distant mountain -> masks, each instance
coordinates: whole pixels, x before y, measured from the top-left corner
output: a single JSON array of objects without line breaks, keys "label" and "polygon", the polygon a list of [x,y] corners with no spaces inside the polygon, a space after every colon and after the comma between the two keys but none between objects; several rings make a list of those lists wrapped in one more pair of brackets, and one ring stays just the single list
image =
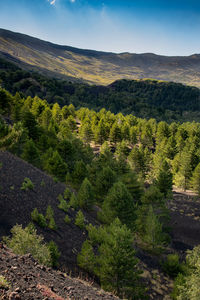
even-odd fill
[{"label": "distant mountain", "polygon": [[176,56],[172,57],[157,55],[151,53],[139,54],[123,53],[119,54],[102,52],[90,50],[84,50],[67,46],[61,46],[22,34],[0,29],[0,56],[18,64],[21,67],[27,70],[39,71],[43,74],[65,79],[78,80],[86,82],[104,85],[109,84],[114,81],[120,79],[133,79],[150,78],[167,81],[172,81],[200,87],[200,54],[196,54],[189,56]]}]

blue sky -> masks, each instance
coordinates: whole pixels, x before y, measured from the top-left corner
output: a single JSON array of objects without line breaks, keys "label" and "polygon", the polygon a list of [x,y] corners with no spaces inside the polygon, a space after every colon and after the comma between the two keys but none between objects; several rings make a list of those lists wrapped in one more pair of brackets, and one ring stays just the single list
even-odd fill
[{"label": "blue sky", "polygon": [[200,52],[200,1],[188,0],[126,0],[0,0],[0,27],[11,30],[24,33],[59,44],[70,45],[76,47],[106,51],[139,53],[152,52],[157,54],[170,55],[189,55]]}]

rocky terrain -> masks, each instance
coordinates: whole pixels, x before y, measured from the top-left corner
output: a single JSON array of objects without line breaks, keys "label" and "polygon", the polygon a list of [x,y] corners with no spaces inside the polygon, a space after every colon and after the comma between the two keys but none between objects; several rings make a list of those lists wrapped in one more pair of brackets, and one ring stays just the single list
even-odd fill
[{"label": "rocky terrain", "polygon": [[85,282],[80,279],[71,278],[64,273],[46,267],[38,264],[31,255],[19,256],[15,254],[2,244],[0,244],[0,274],[6,279],[8,286],[4,287],[0,285],[0,299],[17,300],[30,300],[43,299],[61,300],[106,299],[118,299],[118,298],[99,289],[94,287],[91,282]]}]

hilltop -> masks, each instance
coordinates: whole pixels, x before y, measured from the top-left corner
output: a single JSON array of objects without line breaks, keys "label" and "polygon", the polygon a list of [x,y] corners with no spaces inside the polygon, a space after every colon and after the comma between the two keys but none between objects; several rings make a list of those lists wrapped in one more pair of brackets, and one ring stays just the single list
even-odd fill
[{"label": "hilltop", "polygon": [[77,80],[90,83],[105,85],[109,84],[116,80],[123,79],[134,79],[151,78],[161,80],[177,82],[183,83],[189,85],[200,87],[200,55],[196,54],[189,56],[176,56],[172,57],[157,55],[150,53],[139,54],[125,53],[120,54],[89,50],[85,50],[67,46],[61,46],[22,34],[9,31],[4,29],[0,29],[0,56],[16,63],[21,67],[30,71],[38,71],[43,74],[65,79]]}]

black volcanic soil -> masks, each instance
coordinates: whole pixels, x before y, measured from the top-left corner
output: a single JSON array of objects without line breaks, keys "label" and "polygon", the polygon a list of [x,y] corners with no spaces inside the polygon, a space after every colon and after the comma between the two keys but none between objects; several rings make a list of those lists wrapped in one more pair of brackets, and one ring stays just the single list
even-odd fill
[{"label": "black volcanic soil", "polygon": [[[35,207],[44,214],[49,203],[53,207],[55,221],[58,229],[54,231],[47,228],[43,229],[37,227],[38,233],[43,235],[46,241],[54,240],[62,253],[60,263],[60,265],[65,272],[73,270],[75,272],[77,268],[76,265],[76,259],[77,253],[81,251],[82,244],[86,238],[86,232],[82,230],[73,223],[77,212],[71,209],[67,213],[71,219],[71,223],[67,225],[64,221],[65,214],[62,210],[58,209],[59,202],[57,198],[59,194],[63,193],[66,187],[65,184],[59,183],[55,183],[52,178],[33,166],[8,152],[4,152],[0,151],[0,162],[2,166],[0,169],[0,241],[3,236],[10,234],[10,229],[16,224],[21,224],[25,227],[31,220],[31,213]],[[30,178],[34,185],[34,189],[26,191],[20,189],[25,177]],[[95,219],[85,211],[84,213],[87,223],[96,223]],[[45,185],[41,184],[43,181]],[[63,252],[62,249],[66,249]]]},{"label": "black volcanic soil", "polygon": [[4,276],[10,285],[10,289],[0,288],[0,299],[11,300],[34,300],[38,299],[49,300],[53,299],[56,300],[71,300],[94,299],[120,299],[116,297],[92,286],[92,283],[87,283],[79,279],[71,278],[64,273],[40,265],[35,261],[31,255],[19,256],[14,254],[7,248],[0,243],[0,274]]},{"label": "black volcanic soil", "polygon": [[187,249],[191,249],[195,246],[200,245],[200,198],[196,194],[189,191],[182,191],[174,188],[173,196],[173,200],[169,204],[170,213],[171,219],[170,225],[172,230],[171,232],[172,238],[172,248],[179,252],[180,255],[184,254]]}]

